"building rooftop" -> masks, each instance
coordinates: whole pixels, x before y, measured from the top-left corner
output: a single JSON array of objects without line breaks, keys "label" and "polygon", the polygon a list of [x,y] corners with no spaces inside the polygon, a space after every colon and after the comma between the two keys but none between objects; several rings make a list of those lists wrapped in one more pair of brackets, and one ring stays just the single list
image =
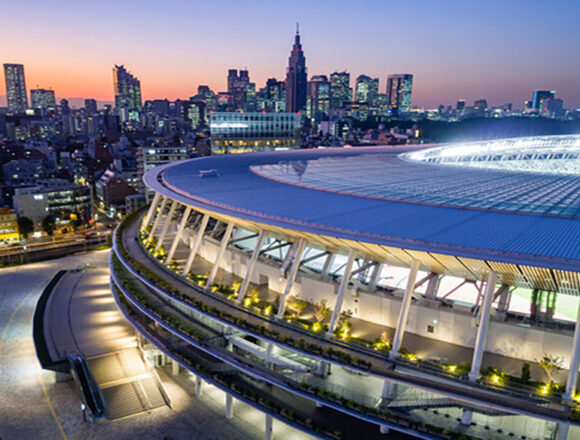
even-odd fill
[{"label": "building rooftop", "polygon": [[[249,221],[301,232],[401,249],[449,256],[578,272],[580,265],[580,175],[513,169],[498,167],[475,168],[423,159],[428,150],[413,150],[389,147],[290,151],[211,157],[175,163],[154,169],[145,176],[146,183],[156,191],[194,207]],[[551,156],[534,155],[532,150],[553,141],[555,137],[545,137],[543,141],[521,146],[522,151],[532,152],[529,160],[559,160]],[[462,146],[475,153],[484,148],[485,143],[473,143]],[[201,170],[217,170],[215,177],[202,177]],[[574,138],[572,149],[580,150],[580,142]],[[439,156],[447,150],[440,147]]]}]

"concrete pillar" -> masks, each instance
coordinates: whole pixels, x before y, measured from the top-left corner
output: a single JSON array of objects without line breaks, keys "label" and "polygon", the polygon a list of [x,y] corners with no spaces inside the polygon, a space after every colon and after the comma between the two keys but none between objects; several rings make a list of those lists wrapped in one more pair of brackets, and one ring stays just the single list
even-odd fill
[{"label": "concrete pillar", "polygon": [[233,223],[228,223],[226,230],[221,240],[220,247],[215,261],[208,279],[207,286],[209,288],[211,287],[214,281],[220,266],[223,255],[228,243],[232,233],[234,225]]},{"label": "concrete pillar", "polygon": [[159,211],[153,223],[150,233],[147,240],[151,240],[154,236],[154,234],[160,222],[166,207],[167,203],[169,199],[167,197],[163,197]]},{"label": "concrete pillar", "polygon": [[192,246],[187,260],[183,272],[183,276],[186,277],[188,275],[198,250],[203,238],[204,233],[210,218],[209,214],[204,214],[200,225],[195,238],[193,246]]},{"label": "concrete pillar", "polygon": [[227,419],[232,419],[233,417],[233,397],[230,393],[226,393],[225,398],[225,415]]},{"label": "concrete pillar", "polygon": [[176,234],[169,251],[165,263],[168,265],[173,258],[174,254],[176,250],[186,225],[192,210],[192,208],[188,206],[184,212]]},{"label": "concrete pillar", "polygon": [[332,336],[335,326],[341,311],[344,298],[344,294],[347,289],[350,278],[355,257],[355,250],[350,248],[347,261],[338,291],[335,306],[332,315],[327,333],[328,337]]},{"label": "concrete pillar", "polygon": [[472,410],[471,410],[464,408],[462,414],[461,420],[461,424],[468,426],[471,424],[473,416],[473,414]]},{"label": "concrete pillar", "polygon": [[389,433],[389,429],[387,425],[380,425],[380,433],[383,434],[387,434]]},{"label": "concrete pillar", "polygon": [[571,401],[574,399],[576,392],[579,366],[580,362],[580,302],[578,308],[575,328],[572,347],[572,352],[566,387],[564,398],[567,401]]},{"label": "concrete pillar", "polygon": [[468,376],[470,381],[475,381],[479,378],[484,349],[486,344],[487,332],[492,304],[495,290],[496,275],[495,271],[491,271],[488,276],[485,288],[483,303],[480,310],[480,319],[474,348],[471,371]]},{"label": "concrete pillar", "polygon": [[180,366],[179,363],[174,360],[172,360],[172,375],[175,376],[179,375],[179,370]]},{"label": "concrete pillar", "polygon": [[336,256],[334,253],[330,252],[327,257],[323,265],[321,272],[321,276],[323,277],[327,276],[330,269],[331,268]]},{"label": "concrete pillar", "polygon": [[161,246],[162,245],[172,220],[174,214],[178,204],[177,200],[172,202],[169,212],[167,216],[160,235],[158,239],[155,247],[154,252],[158,251],[158,250]]},{"label": "concrete pillar", "polygon": [[156,211],[158,205],[161,198],[161,193],[155,193],[153,200],[145,217],[142,225],[144,229],[145,228],[149,225]]},{"label": "concrete pillar", "polygon": [[285,309],[285,303],[288,296],[290,292],[295,279],[298,272],[304,250],[306,246],[306,240],[302,238],[299,242],[298,246],[296,250],[293,263],[282,295],[278,311],[276,317],[279,318],[283,317]]},{"label": "concrete pillar", "polygon": [[396,358],[402,343],[406,327],[408,314],[410,307],[419,266],[419,260],[413,260],[408,277],[406,289],[403,298],[399,315],[398,322],[395,332],[392,348],[388,356],[392,359]]},{"label": "concrete pillar", "polygon": [[382,399],[389,399],[392,397],[393,387],[393,382],[389,379],[385,379],[383,385],[383,387],[381,395]]},{"label": "concrete pillar", "polygon": [[247,271],[241,286],[238,294],[237,301],[239,303],[241,302],[245,295],[253,274],[254,269],[257,261],[266,235],[264,230],[260,230],[250,261],[248,263]]},{"label": "concrete pillar", "polygon": [[559,422],[557,425],[557,429],[556,440],[568,440],[569,436],[570,423]]},{"label": "concrete pillar", "polygon": [[435,274],[434,275],[431,279],[430,278],[427,285],[425,297],[429,299],[436,299],[441,279],[441,275]]},{"label": "concrete pillar", "polygon": [[267,414],[265,414],[265,440],[272,440],[273,438],[273,419],[271,415]]},{"label": "concrete pillar", "polygon": [[200,377],[198,376],[196,376],[195,385],[195,396],[199,396],[201,393],[202,385],[202,381]]},{"label": "concrete pillar", "polygon": [[374,290],[376,287],[379,281],[380,276],[383,266],[382,264],[377,264],[374,269],[370,279],[369,282],[368,286],[369,290]]}]

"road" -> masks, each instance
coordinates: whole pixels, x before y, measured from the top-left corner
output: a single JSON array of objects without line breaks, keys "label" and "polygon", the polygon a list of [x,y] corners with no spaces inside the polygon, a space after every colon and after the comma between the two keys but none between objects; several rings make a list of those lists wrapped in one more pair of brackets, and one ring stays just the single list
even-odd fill
[{"label": "road", "polygon": [[[75,269],[87,263],[96,268],[107,268],[109,251],[105,250],[20,266],[0,269],[0,436],[1,440],[42,439],[80,439],[84,440],[110,438],[117,440],[132,439],[170,440],[201,439],[244,439],[263,438],[264,417],[260,413],[239,402],[235,403],[235,417],[229,421],[224,418],[225,395],[214,387],[204,385],[201,396],[194,398],[183,388],[161,371],[161,379],[172,403],[172,408],[165,408],[115,421],[96,424],[83,423],[78,392],[73,381],[55,382],[53,373],[41,370],[36,357],[32,336],[32,319],[36,303],[44,287],[60,269]],[[274,426],[275,437],[298,439],[307,437],[275,421]],[[184,377],[180,376],[178,382],[183,383]]]}]

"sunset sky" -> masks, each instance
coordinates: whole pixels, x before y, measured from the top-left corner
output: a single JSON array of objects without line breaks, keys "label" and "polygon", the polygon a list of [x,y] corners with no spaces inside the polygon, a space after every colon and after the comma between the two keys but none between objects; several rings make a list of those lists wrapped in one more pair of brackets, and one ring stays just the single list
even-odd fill
[{"label": "sunset sky", "polygon": [[[564,99],[565,107],[580,107],[580,25],[580,0],[469,0],[287,1],[266,0],[228,1],[126,0],[108,1],[63,0],[45,1],[20,0],[3,3],[0,31],[0,62],[24,64],[28,88],[53,88],[58,97],[90,97],[102,100],[113,100],[112,68],[115,63],[124,65],[141,80],[144,99],[169,98],[189,98],[200,84],[207,84],[217,91],[225,91],[227,68],[249,68],[251,80],[261,88],[269,76],[283,79],[295,29],[295,22],[299,21],[309,75],[322,74],[346,70],[351,73],[351,85],[361,72],[380,79],[380,91],[384,92],[388,73],[414,73],[413,105],[428,106],[454,103],[458,98],[474,99],[487,98],[491,105],[512,102],[516,108],[536,89],[553,89]],[[5,94],[3,77],[0,94]]]}]

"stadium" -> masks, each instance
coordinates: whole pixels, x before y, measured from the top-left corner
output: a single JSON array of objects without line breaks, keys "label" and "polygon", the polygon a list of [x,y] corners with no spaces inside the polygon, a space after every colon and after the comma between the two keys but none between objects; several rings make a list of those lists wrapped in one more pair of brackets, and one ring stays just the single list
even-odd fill
[{"label": "stadium", "polygon": [[376,147],[281,151],[253,154],[215,156],[171,163],[148,171],[144,182],[155,194],[148,210],[130,215],[116,231],[111,264],[111,285],[117,304],[139,334],[144,358],[153,366],[171,365],[175,374],[184,370],[199,389],[205,382],[226,392],[225,413],[230,418],[238,400],[265,413],[266,438],[271,438],[273,418],[320,438],[379,438],[389,431],[404,438],[575,438],[580,411],[575,400],[580,356],[579,296],[580,279],[580,136],[567,135],[486,141],[426,147]]}]

